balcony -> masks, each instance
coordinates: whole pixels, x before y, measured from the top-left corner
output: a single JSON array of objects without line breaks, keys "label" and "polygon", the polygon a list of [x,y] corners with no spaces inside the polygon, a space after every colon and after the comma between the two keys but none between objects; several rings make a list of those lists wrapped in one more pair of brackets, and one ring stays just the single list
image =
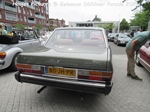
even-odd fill
[{"label": "balcony", "polygon": [[6,20],[17,21],[18,21],[18,18],[17,17],[7,16],[6,14]]},{"label": "balcony", "polygon": [[28,8],[35,9],[34,5],[29,5],[31,4],[27,5]]},{"label": "balcony", "polygon": [[33,20],[28,20],[28,23],[34,23],[35,25],[35,21]]},{"label": "balcony", "polygon": [[0,4],[0,8],[3,8],[3,5],[1,1]]},{"label": "balcony", "polygon": [[5,9],[10,11],[17,12],[17,9],[12,7],[8,6],[5,5]]},{"label": "balcony", "polygon": [[45,16],[40,15],[36,14],[35,13],[35,17],[42,19],[45,19]]}]

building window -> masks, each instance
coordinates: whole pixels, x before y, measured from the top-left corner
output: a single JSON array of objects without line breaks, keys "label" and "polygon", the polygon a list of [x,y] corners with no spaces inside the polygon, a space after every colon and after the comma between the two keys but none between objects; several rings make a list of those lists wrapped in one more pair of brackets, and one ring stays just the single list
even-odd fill
[{"label": "building window", "polygon": [[7,12],[5,13],[6,17],[6,20],[18,21],[18,17],[17,14],[9,13],[11,12]]},{"label": "building window", "polygon": [[17,12],[17,9],[15,5],[13,5],[10,3],[5,2],[4,7],[5,5],[5,9],[10,11]]}]

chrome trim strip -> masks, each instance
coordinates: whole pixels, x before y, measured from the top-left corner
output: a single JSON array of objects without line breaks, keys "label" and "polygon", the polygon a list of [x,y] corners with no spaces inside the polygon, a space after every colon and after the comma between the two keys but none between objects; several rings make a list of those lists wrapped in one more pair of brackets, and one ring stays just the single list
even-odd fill
[{"label": "chrome trim strip", "polygon": [[69,83],[67,84],[81,85],[86,86],[97,87],[104,88],[107,86],[104,84],[102,84],[94,82],[90,83],[91,82],[83,82],[76,80],[78,81],[72,80],[67,80],[61,79],[51,78],[41,77],[29,75],[24,74],[20,74],[20,77],[30,78],[37,79],[45,80],[50,81],[56,82],[67,83],[65,84]]}]

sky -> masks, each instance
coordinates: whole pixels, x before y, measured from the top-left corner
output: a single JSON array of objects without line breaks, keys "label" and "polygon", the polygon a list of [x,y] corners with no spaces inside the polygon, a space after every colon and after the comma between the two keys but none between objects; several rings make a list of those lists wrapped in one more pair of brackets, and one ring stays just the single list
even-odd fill
[{"label": "sky", "polygon": [[64,19],[67,26],[70,22],[80,21],[81,22],[94,19],[95,15],[97,15],[97,17],[101,18],[102,21],[121,21],[124,17],[129,23],[131,18],[132,20],[135,12],[131,10],[135,8],[136,4],[135,0],[127,0],[127,2],[123,3],[122,4],[122,0],[49,0],[49,18],[60,19],[58,20]]}]

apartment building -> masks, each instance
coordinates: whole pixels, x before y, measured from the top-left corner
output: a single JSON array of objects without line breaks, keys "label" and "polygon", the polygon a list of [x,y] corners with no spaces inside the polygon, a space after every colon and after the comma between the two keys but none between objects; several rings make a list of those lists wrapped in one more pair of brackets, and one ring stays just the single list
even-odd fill
[{"label": "apartment building", "polygon": [[49,20],[49,25],[52,30],[55,28],[60,27],[65,27],[65,20],[62,19],[62,20],[51,18]]},{"label": "apartment building", "polygon": [[15,24],[19,23],[31,28],[35,28],[38,24],[42,25],[42,30],[44,31],[48,31],[49,29],[49,9],[48,0],[0,0],[0,23],[4,23],[7,31],[11,31],[14,27]]}]

